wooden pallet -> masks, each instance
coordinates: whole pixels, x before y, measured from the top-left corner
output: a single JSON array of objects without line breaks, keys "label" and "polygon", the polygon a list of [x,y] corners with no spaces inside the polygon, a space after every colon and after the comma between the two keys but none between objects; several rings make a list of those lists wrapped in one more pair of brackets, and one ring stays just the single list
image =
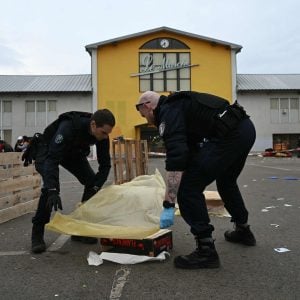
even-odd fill
[{"label": "wooden pallet", "polygon": [[148,174],[148,146],[146,140],[119,139],[117,140],[113,140],[112,144],[113,148],[112,154],[114,171],[114,176],[115,184],[121,184],[127,182],[131,180],[137,176]]},{"label": "wooden pallet", "polygon": [[41,177],[36,171],[33,165],[29,165],[28,167],[24,167],[21,158],[22,153],[16,152],[10,152],[8,153],[0,153],[0,224],[35,210],[37,205],[40,194]]}]

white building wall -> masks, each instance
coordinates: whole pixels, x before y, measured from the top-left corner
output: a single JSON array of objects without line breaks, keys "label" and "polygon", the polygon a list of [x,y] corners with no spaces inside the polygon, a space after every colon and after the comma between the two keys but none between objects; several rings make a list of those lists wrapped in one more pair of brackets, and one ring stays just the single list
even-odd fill
[{"label": "white building wall", "polygon": [[231,53],[231,59],[232,77],[232,102],[234,102],[237,98],[237,73],[236,56],[237,55],[236,51],[232,50]]},{"label": "white building wall", "polygon": [[270,98],[289,98],[293,97],[295,98],[299,98],[299,95],[295,93],[277,93],[273,92],[271,93],[251,92],[247,93],[243,92],[238,94],[238,101],[246,110],[251,119],[255,125],[257,137],[254,145],[251,151],[263,151],[268,148],[273,148],[273,134],[300,134],[300,122],[296,123],[271,123],[270,106]]},{"label": "white building wall", "polygon": [[[18,136],[24,135],[31,136],[37,132],[43,132],[46,126],[30,126],[32,127],[26,126],[26,113],[25,104],[27,100],[56,100],[56,117],[60,114],[64,112],[71,111],[81,111],[92,112],[92,94],[77,93],[67,94],[60,93],[55,94],[51,93],[45,94],[36,94],[32,94],[20,95],[14,94],[0,95],[1,100],[5,100],[12,101],[12,123],[11,127],[12,131],[11,143],[13,147],[14,146]],[[47,120],[47,124],[51,123],[52,120]]]}]

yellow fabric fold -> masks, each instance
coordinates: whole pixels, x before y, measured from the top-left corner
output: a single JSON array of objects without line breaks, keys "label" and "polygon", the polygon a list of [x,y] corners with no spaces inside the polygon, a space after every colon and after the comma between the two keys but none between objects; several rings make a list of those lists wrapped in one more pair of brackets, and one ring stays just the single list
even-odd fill
[{"label": "yellow fabric fold", "polygon": [[159,231],[159,219],[162,208],[162,204],[165,194],[165,182],[157,169],[155,174],[138,176],[130,182],[119,185],[112,185],[102,189],[88,201],[76,209],[69,215],[64,215],[57,212],[51,221],[46,225],[46,229],[65,234],[95,237],[100,238],[113,238],[142,239]]}]

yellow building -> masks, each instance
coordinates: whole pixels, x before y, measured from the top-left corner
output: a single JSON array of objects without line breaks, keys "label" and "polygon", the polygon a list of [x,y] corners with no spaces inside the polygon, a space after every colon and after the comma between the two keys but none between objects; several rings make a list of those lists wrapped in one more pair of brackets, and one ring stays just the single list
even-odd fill
[{"label": "yellow building", "polygon": [[93,93],[93,110],[100,108],[109,108],[115,115],[117,123],[111,137],[122,136],[136,139],[149,137],[154,129],[149,129],[144,120],[135,110],[135,105],[139,97],[144,91],[151,90],[164,94],[181,90],[192,90],[215,94],[231,101],[236,98],[236,54],[243,48],[238,45],[166,27],[157,28],[93,44],[87,45],[86,50],[91,54],[91,66]]}]

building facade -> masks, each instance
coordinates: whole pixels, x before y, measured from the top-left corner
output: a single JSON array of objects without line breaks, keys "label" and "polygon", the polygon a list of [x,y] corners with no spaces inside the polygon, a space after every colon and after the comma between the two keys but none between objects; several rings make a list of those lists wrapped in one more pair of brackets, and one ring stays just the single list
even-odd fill
[{"label": "building facade", "polygon": [[257,139],[251,151],[262,151],[268,148],[280,148],[295,149],[300,138],[300,74],[281,75],[267,74],[237,74],[236,56],[242,47],[238,45],[201,36],[165,27],[150,30],[93,44],[87,45],[86,49],[91,57],[91,74],[81,75],[14,76],[10,75],[0,75],[0,139],[4,139],[13,146],[18,136],[23,135],[31,136],[36,132],[40,132],[60,114],[67,111],[94,111],[101,108],[108,108],[115,114],[117,123],[111,135],[113,137],[122,136],[126,138],[154,140],[158,134],[156,129],[148,126],[135,110],[136,101],[144,91],[151,90],[167,95],[171,92],[182,90],[192,90],[215,94],[232,102],[237,99],[246,109],[254,123],[257,131]]},{"label": "building facade", "polygon": [[144,91],[151,90],[164,94],[180,90],[196,90],[218,95],[231,101],[236,98],[236,54],[243,48],[238,45],[201,36],[165,27],[158,28],[98,43],[87,45],[86,49],[91,55],[93,98],[93,108],[105,107],[113,111],[116,117],[117,123],[113,132],[113,136],[123,136],[127,138],[147,138],[155,134],[155,130],[147,126],[144,119],[134,112],[134,107],[139,97]]},{"label": "building facade", "polygon": [[256,141],[251,151],[262,151],[266,149],[271,148],[278,150],[295,149],[300,141],[300,102],[299,98],[300,92],[300,74],[240,74],[237,76],[238,90],[238,100],[245,108],[256,126],[257,136]]},{"label": "building facade", "polygon": [[60,113],[73,110],[82,111],[92,111],[92,100],[91,75],[64,75],[28,76],[0,75],[0,138],[13,146],[19,136],[25,135],[30,137],[37,132],[43,132],[46,126],[56,119]]}]

